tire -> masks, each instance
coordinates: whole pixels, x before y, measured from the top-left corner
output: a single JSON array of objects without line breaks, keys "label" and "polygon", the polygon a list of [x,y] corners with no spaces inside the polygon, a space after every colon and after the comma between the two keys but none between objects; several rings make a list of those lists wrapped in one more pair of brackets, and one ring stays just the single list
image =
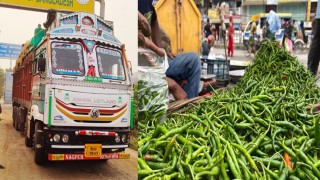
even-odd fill
[{"label": "tire", "polygon": [[16,106],[13,106],[12,117],[13,123],[13,127],[15,127],[15,123],[16,119],[15,121],[16,117]]},{"label": "tire", "polygon": [[20,109],[20,116],[19,123],[20,121],[19,125],[19,129],[22,133],[25,129],[25,125],[26,117],[27,112],[26,114],[27,111],[24,109]]},{"label": "tire", "polygon": [[16,112],[15,116],[14,125],[15,128],[18,132],[18,124],[19,114],[19,110],[18,112],[19,108],[20,107],[15,107],[15,112]]},{"label": "tire", "polygon": [[[25,145],[28,147],[32,147],[33,143],[32,138],[28,138],[27,134],[28,130],[27,132],[28,128],[28,123],[26,118],[25,123],[24,135],[25,137]],[[33,134],[30,128],[30,134],[32,135]],[[31,124],[30,125],[31,127]]]},{"label": "tire", "polygon": [[37,121],[35,124],[34,141],[34,147],[35,155],[34,159],[35,163],[40,165],[44,163],[45,163],[46,159],[44,147],[43,134],[43,126],[42,122]]},{"label": "tire", "polygon": [[17,115],[16,122],[17,126],[16,124],[16,130],[19,131],[21,130],[20,126],[21,120],[21,109],[19,106],[17,109]]}]

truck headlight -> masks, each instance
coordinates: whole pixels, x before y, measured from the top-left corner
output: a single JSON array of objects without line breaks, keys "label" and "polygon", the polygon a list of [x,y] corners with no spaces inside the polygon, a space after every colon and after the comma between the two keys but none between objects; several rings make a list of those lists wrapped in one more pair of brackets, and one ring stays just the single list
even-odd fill
[{"label": "truck headlight", "polygon": [[121,138],[122,142],[124,142],[125,143],[127,139],[126,135],[122,135],[122,140]]},{"label": "truck headlight", "polygon": [[54,142],[58,143],[60,140],[60,135],[59,134],[55,134],[53,138]]},{"label": "truck headlight", "polygon": [[65,143],[68,143],[69,142],[69,138],[68,134],[64,134],[62,137],[62,141]]},{"label": "truck headlight", "polygon": [[118,144],[120,141],[120,137],[117,133],[115,136],[115,140]]}]

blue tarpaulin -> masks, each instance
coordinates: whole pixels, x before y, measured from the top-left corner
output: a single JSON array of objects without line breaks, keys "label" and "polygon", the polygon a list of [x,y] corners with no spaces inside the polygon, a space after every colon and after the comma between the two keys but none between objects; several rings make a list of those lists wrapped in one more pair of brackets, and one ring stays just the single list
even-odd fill
[{"label": "blue tarpaulin", "polygon": [[273,33],[274,33],[281,28],[281,23],[280,19],[277,15],[272,9],[269,13],[268,18],[267,16],[267,21],[269,24],[269,28],[272,34]]}]

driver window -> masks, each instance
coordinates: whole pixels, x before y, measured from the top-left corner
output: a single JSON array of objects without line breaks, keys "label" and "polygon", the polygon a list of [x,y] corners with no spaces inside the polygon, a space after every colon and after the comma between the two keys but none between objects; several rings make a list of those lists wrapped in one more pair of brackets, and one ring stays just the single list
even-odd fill
[{"label": "driver window", "polygon": [[44,56],[44,52],[42,52],[37,56],[36,57],[33,63],[32,72],[34,75],[39,73],[38,68],[39,65],[38,64],[39,61],[38,60],[39,58],[43,58]]}]

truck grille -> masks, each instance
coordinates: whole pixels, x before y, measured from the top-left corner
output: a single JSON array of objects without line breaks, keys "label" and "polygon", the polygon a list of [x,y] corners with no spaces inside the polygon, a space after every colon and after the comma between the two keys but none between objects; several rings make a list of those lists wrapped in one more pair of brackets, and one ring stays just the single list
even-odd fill
[{"label": "truck grille", "polygon": [[69,118],[72,119],[77,122],[90,122],[94,123],[109,122],[116,120],[126,113],[128,109],[126,104],[121,107],[117,108],[101,108],[81,107],[77,107],[76,105],[72,104],[73,105],[66,104],[61,101],[58,99],[56,99],[56,108],[63,114]]}]

